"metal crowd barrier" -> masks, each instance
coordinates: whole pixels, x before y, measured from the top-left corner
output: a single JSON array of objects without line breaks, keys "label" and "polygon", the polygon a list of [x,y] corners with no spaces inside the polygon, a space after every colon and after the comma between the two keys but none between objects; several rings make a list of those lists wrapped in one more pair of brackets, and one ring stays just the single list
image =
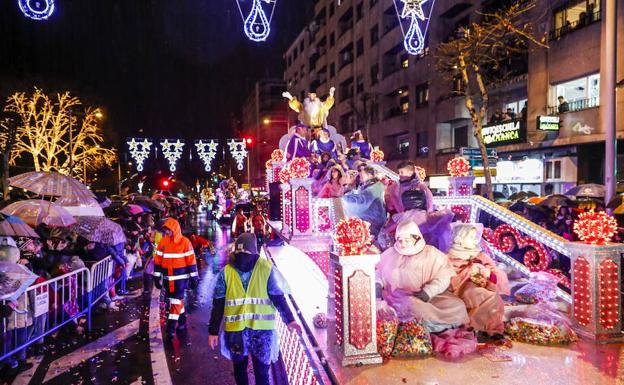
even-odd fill
[{"label": "metal crowd barrier", "polygon": [[[0,349],[0,362],[35,343],[69,323],[74,321],[82,316],[86,316],[89,330],[91,329],[91,312],[93,307],[122,277],[115,279],[115,261],[109,256],[104,259],[95,263],[89,268],[83,268],[29,287],[12,305],[15,309],[9,317],[2,318],[1,324]],[[0,301],[1,306],[9,305],[9,300]]]}]

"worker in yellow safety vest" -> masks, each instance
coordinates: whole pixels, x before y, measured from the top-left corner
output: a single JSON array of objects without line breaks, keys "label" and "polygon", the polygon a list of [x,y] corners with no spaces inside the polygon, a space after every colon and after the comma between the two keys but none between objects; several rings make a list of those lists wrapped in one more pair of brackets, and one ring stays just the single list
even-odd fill
[{"label": "worker in yellow safety vest", "polygon": [[301,334],[301,328],[296,322],[285,298],[285,284],[281,276],[268,259],[259,256],[256,237],[250,233],[243,233],[235,241],[233,257],[227,265],[219,272],[214,292],[212,313],[209,325],[209,344],[213,350],[217,347],[222,320],[223,326],[221,352],[225,357],[233,361],[236,385],[248,385],[247,369],[249,356],[252,357],[256,385],[270,385],[269,370],[270,364],[276,361],[279,355],[278,336],[276,330],[276,318],[279,313],[289,329]]}]

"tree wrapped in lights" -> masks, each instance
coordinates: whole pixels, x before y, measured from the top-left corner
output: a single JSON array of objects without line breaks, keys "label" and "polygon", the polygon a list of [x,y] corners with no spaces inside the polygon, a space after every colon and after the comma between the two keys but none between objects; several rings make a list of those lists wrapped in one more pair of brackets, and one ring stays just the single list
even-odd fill
[{"label": "tree wrapped in lights", "polygon": [[483,14],[481,21],[459,29],[455,32],[454,39],[439,45],[437,51],[437,70],[450,82],[454,82],[460,85],[453,92],[453,96],[463,96],[465,105],[472,120],[474,132],[482,157],[488,198],[493,201],[492,182],[488,156],[482,134],[482,128],[486,121],[488,115],[490,88],[509,80],[518,74],[509,63],[515,62],[514,58],[521,58],[528,50],[530,44],[546,48],[545,36],[539,37],[533,34],[533,21],[529,13],[535,6],[534,2],[517,0],[508,7],[491,14]]},{"label": "tree wrapped in lights", "polygon": [[370,223],[367,222],[359,218],[351,217],[352,218],[343,219],[337,224],[334,238],[342,256],[362,255],[372,245],[372,239],[370,233]]},{"label": "tree wrapped in lights", "polygon": [[271,160],[276,162],[280,162],[284,160],[284,152],[280,149],[276,149],[272,151],[271,156]]},{"label": "tree wrapped in lights", "polygon": [[[35,171],[53,171],[80,176],[87,170],[95,171],[106,165],[111,166],[117,159],[116,151],[103,146],[104,139],[99,123],[101,112],[96,108],[86,107],[84,116],[73,115],[72,111],[82,106],[81,100],[67,92],[50,95],[45,94],[41,89],[35,88],[34,93],[17,92],[9,97],[4,108],[4,112],[12,112],[20,116],[11,153],[10,164],[14,166],[17,161],[21,163],[30,163]],[[3,147],[5,138],[0,138]],[[70,145],[70,136],[73,141]]]},{"label": "tree wrapped in lights", "polygon": [[292,178],[307,178],[310,173],[310,163],[304,158],[294,158],[288,166],[289,171]]},{"label": "tree wrapped in lights", "polygon": [[575,233],[579,239],[588,244],[603,245],[609,241],[617,231],[618,226],[616,219],[604,212],[596,212],[592,210],[580,214],[578,219],[574,224],[573,228]]},{"label": "tree wrapped in lights", "polygon": [[371,161],[374,162],[381,162],[384,160],[384,156],[385,156],[384,152],[378,149],[377,150],[373,150],[371,153]]},{"label": "tree wrapped in lights", "polygon": [[463,177],[468,175],[470,170],[470,164],[465,158],[461,157],[456,157],[452,159],[447,163],[447,169],[450,175],[454,177]]}]

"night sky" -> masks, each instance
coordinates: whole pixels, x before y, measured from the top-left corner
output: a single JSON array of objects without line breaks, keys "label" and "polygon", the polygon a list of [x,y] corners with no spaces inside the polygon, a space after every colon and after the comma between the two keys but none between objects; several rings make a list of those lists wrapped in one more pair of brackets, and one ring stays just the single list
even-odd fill
[{"label": "night sky", "polygon": [[48,92],[70,90],[88,104],[102,106],[106,114],[105,128],[110,139],[117,142],[144,129],[142,136],[195,138],[226,137],[230,135],[232,116],[237,112],[255,80],[263,76],[283,77],[282,53],[302,28],[311,13],[313,0],[278,0],[269,41],[262,43],[255,43],[247,40],[242,31],[242,21],[234,0],[55,0],[56,8],[54,15],[46,21],[34,21],[23,16],[15,0],[1,0],[0,8],[0,96],[3,100],[15,90],[31,90],[35,84]]}]

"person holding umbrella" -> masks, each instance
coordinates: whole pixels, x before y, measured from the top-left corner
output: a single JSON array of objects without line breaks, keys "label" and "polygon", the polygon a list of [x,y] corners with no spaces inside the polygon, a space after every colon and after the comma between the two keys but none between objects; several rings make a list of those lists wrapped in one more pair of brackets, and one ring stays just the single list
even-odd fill
[{"label": "person holding umbrella", "polygon": [[170,342],[177,332],[186,331],[186,317],[184,303],[185,288],[195,289],[199,282],[195,253],[190,240],[183,236],[179,222],[172,218],[167,218],[162,227],[164,236],[156,248],[154,262],[154,285],[161,290],[165,290],[169,311],[166,328],[166,340]]}]

